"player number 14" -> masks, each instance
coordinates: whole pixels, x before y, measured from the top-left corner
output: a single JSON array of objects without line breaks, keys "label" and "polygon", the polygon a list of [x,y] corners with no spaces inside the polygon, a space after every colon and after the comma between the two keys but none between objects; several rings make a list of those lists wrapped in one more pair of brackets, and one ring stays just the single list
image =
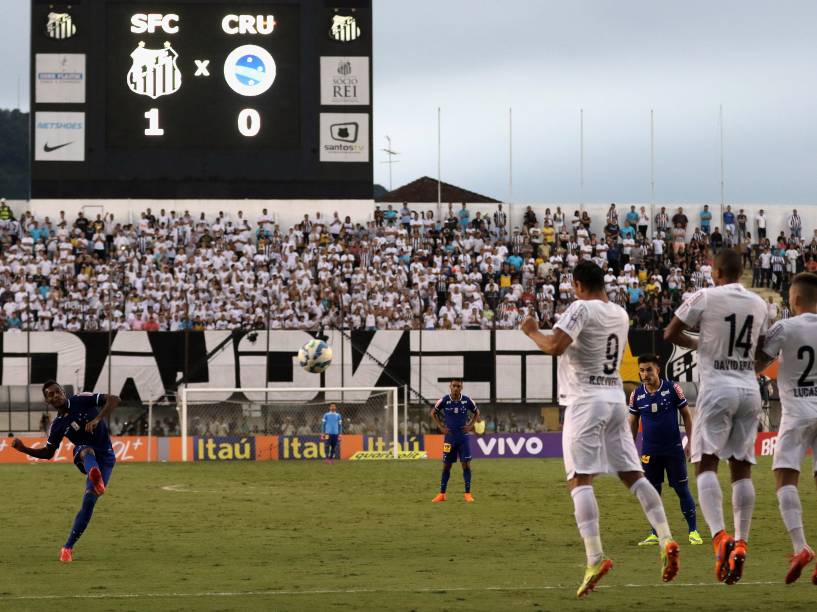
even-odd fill
[{"label": "player number 14", "polygon": [[[254,137],[260,132],[261,126],[261,120],[260,115],[256,109],[249,108],[239,111],[237,122],[237,127],[240,134],[246,137]],[[146,136],[164,136],[164,129],[159,126],[159,108],[152,108],[143,115],[148,121],[148,127],[143,131]]]}]

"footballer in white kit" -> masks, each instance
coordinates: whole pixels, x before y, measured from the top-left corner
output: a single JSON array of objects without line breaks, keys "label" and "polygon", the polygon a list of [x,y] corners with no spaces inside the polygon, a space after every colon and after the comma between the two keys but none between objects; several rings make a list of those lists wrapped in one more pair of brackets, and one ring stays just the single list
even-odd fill
[{"label": "footballer in white kit", "polygon": [[[746,556],[748,536],[756,494],[751,479],[751,465],[755,463],[754,445],[761,411],[761,400],[755,372],[755,356],[759,338],[767,331],[767,307],[760,297],[745,288],[738,282],[742,272],[741,254],[729,248],[718,253],[713,266],[713,276],[716,286],[696,292],[679,307],[664,334],[665,339],[678,345],[697,350],[700,378],[695,421],[691,438],[691,459],[696,468],[700,507],[711,532],[715,554],[715,574],[718,581],[734,584],[741,579]],[[726,533],[723,515],[722,492],[717,477],[718,462],[722,459],[729,460],[733,491],[732,500],[735,536]],[[687,332],[696,328],[700,331],[697,340]]]},{"label": "footballer in white kit", "polygon": [[[780,321],[771,327],[764,339],[758,359],[757,370],[761,370],[776,357],[779,361],[777,379],[782,407],[782,415],[774,452],[773,468],[775,473],[779,510],[792,541],[794,552],[784,581],[788,584],[798,579],[804,567],[814,560],[815,554],[806,542],[802,519],[802,506],[797,488],[801,466],[808,450],[812,450],[812,470],[817,482],[817,275],[802,272],[793,278],[789,291],[789,303],[796,316]],[[812,583],[817,584],[817,567],[812,576]]]},{"label": "footballer in white kit", "polygon": [[605,290],[604,271],[592,261],[582,261],[573,270],[573,288],[577,298],[563,314],[550,335],[540,333],[536,319],[529,317],[522,323],[522,330],[545,353],[558,357],[558,379],[560,403],[566,406],[562,443],[565,466],[577,524],[585,545],[587,566],[577,597],[587,596],[612,566],[612,561],[604,556],[600,539],[599,512],[592,484],[595,475],[615,472],[636,497],[659,538],[662,566],[662,579],[667,583],[674,578],[679,568],[679,547],[672,538],[660,495],[644,476],[635,444],[627,422],[628,409],[619,370],[629,330],[629,319],[623,308],[609,301]]}]

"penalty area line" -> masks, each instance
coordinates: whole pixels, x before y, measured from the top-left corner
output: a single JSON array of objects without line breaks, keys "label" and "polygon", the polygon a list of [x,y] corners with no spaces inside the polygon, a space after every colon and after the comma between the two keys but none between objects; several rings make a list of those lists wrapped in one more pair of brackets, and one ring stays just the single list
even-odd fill
[{"label": "penalty area line", "polygon": [[[393,589],[381,588],[324,589],[304,590],[213,591],[181,593],[177,592],[157,593],[98,593],[43,595],[0,595],[0,601],[39,601],[72,599],[77,600],[116,599],[149,599],[263,597],[364,594],[392,594],[464,592],[523,592],[563,590],[572,592],[576,586],[568,585],[543,585],[539,586],[508,586],[462,587],[397,588]],[[689,587],[726,587],[718,582],[674,583],[605,585],[598,585],[595,589],[619,589]],[[740,585],[753,586],[783,585],[782,581],[741,581]]]}]

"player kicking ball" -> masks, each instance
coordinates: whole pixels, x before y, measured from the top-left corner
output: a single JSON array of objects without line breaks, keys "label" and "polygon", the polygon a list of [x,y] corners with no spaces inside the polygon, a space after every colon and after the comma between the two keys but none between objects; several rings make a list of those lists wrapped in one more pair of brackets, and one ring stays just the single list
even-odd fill
[{"label": "player kicking ball", "polygon": [[46,402],[58,412],[52,423],[46,446],[37,449],[26,447],[20,439],[14,438],[12,446],[18,451],[39,459],[52,459],[64,437],[74,444],[74,463],[83,474],[87,474],[86,488],[81,508],[75,519],[67,541],[61,550],[59,560],[67,563],[73,561],[73,547],[87,527],[98,499],[105,491],[115,463],[115,457],[110,438],[106,419],[121,400],[117,397],[100,394],[84,393],[67,397],[61,386],[55,381],[48,381],[43,386],[43,392]]},{"label": "player kicking ball", "polygon": [[[817,482],[817,354],[817,275],[802,272],[793,278],[789,291],[789,303],[795,316],[781,321],[773,325],[764,339],[758,357],[757,372],[779,357],[780,365],[777,378],[782,407],[782,417],[774,452],[773,469],[775,474],[780,514],[793,543],[794,553],[785,580],[786,585],[795,582],[805,568],[815,557],[815,552],[806,542],[802,519],[802,507],[797,488],[801,465],[809,448],[813,452],[815,482]],[[813,584],[817,585],[817,567],[811,577]]]},{"label": "player kicking ball", "polygon": [[[682,417],[687,437],[692,433],[692,418],[687,401],[679,385],[660,378],[660,361],[658,355],[644,354],[638,357],[640,384],[631,394],[629,402],[629,424],[635,441],[640,421],[643,425],[641,462],[645,475],[657,492],[661,494],[665,471],[670,486],[674,489],[679,499],[682,513],[687,522],[689,543],[693,545],[704,544],[697,530],[695,502],[689,489],[686,463],[689,453],[689,445],[684,448],[679,426],[678,415]],[[658,537],[654,531],[638,546],[658,544]]]},{"label": "player kicking ball", "polygon": [[[742,256],[733,249],[724,249],[715,259],[712,271],[715,287],[700,290],[691,296],[679,307],[664,334],[665,340],[698,351],[700,378],[695,425],[693,429],[691,460],[696,466],[699,503],[713,539],[716,579],[732,585],[741,579],[747,555],[749,530],[755,502],[755,491],[751,478],[751,468],[755,461],[754,447],[761,409],[761,399],[755,373],[755,353],[759,338],[765,333],[767,325],[766,305],[760,297],[744,288],[738,281],[742,272]],[[734,536],[727,533],[724,522],[722,492],[717,475],[718,466],[721,459],[729,461],[731,475]],[[695,338],[686,332],[699,327],[699,338]]]},{"label": "player kicking ball", "polygon": [[561,316],[551,335],[542,334],[535,319],[529,317],[522,324],[522,330],[545,353],[560,357],[558,364],[558,386],[561,403],[566,406],[562,438],[564,463],[578,527],[584,542],[588,566],[576,595],[581,598],[588,595],[613,566],[613,562],[604,556],[600,535],[599,510],[593,487],[595,475],[614,472],[636,497],[659,539],[663,582],[669,582],[678,574],[680,563],[679,546],[672,538],[660,495],[644,476],[635,444],[626,421],[625,396],[619,370],[628,335],[629,319],[623,308],[609,301],[605,290],[604,273],[594,262],[582,261],[573,270],[573,287],[577,298]]},{"label": "player kicking ball", "polygon": [[430,415],[440,430],[444,433],[443,454],[443,469],[441,478],[440,493],[433,498],[432,502],[437,503],[447,501],[447,488],[452,465],[459,458],[461,462],[465,489],[464,498],[466,502],[474,502],[474,498],[471,492],[471,454],[468,433],[473,430],[474,423],[479,419],[479,411],[472,399],[462,393],[463,383],[461,379],[452,379],[449,385],[450,393],[442,397],[431,410]]}]

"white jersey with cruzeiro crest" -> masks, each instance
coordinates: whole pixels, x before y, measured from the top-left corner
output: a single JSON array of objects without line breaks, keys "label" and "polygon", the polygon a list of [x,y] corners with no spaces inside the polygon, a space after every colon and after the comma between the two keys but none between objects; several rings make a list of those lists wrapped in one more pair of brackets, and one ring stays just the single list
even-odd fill
[{"label": "white jersey with cruzeiro crest", "polygon": [[628,336],[629,319],[625,310],[616,304],[599,300],[577,300],[570,305],[554,327],[569,335],[573,341],[558,361],[558,378],[559,404],[564,405],[575,404],[578,400],[592,399],[604,402],[626,402],[619,369]]},{"label": "white jersey with cruzeiro crest", "polygon": [[700,290],[688,298],[676,311],[675,316],[690,328],[699,328],[698,359],[701,389],[722,387],[756,389],[758,385],[754,369],[757,341],[767,330],[767,306],[761,298],[738,283],[724,285]]},{"label": "white jersey with cruzeiro crest", "polygon": [[779,357],[779,366],[777,378],[783,414],[798,417],[817,417],[817,314],[805,313],[788,319],[781,320],[770,328],[765,338],[762,350],[770,358]]}]

